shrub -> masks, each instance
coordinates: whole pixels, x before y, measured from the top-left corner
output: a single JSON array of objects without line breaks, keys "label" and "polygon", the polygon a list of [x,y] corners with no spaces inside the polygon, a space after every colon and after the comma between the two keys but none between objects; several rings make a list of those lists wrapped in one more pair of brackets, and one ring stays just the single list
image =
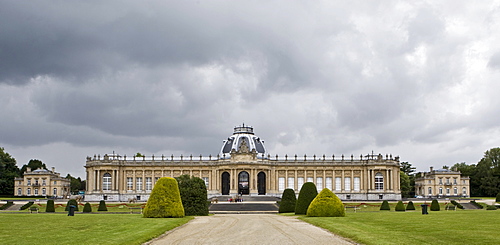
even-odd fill
[{"label": "shrub", "polygon": [[380,208],[380,210],[390,210],[390,206],[387,200],[384,200]]},{"label": "shrub", "polygon": [[192,176],[187,175],[183,175],[174,179],[177,180],[183,207],[184,207],[184,214],[187,216],[207,216],[209,213],[207,199],[207,188],[205,182],[200,178]]},{"label": "shrub", "polygon": [[67,203],[65,210],[65,211],[69,211],[69,207],[71,206],[75,206],[75,210],[73,211],[79,211],[78,204],[76,200],[74,199],[70,199]]},{"label": "shrub", "polygon": [[452,200],[451,203],[457,207],[457,208],[462,209],[464,208],[463,205],[462,205],[456,201],[454,200]]},{"label": "shrub", "polygon": [[406,210],[416,210],[414,205],[412,201],[409,201],[406,207]]},{"label": "shrub", "polygon": [[92,208],[90,204],[91,203],[86,202],[84,206],[83,211],[84,213],[88,213],[92,212]]},{"label": "shrub", "polygon": [[483,209],[485,207],[483,206],[475,201],[476,200],[473,200],[469,202],[479,209]]},{"label": "shrub", "polygon": [[7,203],[1,206],[0,209],[0,210],[4,210],[8,208],[13,205],[15,204],[11,201],[7,201]]},{"label": "shrub", "polygon": [[281,202],[279,204],[279,213],[290,213],[295,211],[296,200],[296,196],[294,190],[292,189],[285,189],[284,193],[283,191]]},{"label": "shrub", "polygon": [[404,212],[405,210],[405,206],[402,201],[398,201],[398,202],[395,208],[395,211],[400,211]]},{"label": "shrub", "polygon": [[487,210],[497,210],[496,206],[492,205],[487,205],[486,211]]},{"label": "shrub", "polygon": [[498,193],[496,197],[496,198],[495,202],[500,203],[500,193]]},{"label": "shrub", "polygon": [[34,203],[35,202],[31,201],[27,203],[22,206],[21,206],[19,210],[24,210],[28,208],[34,204]]},{"label": "shrub", "polygon": [[299,193],[298,200],[297,198],[295,209],[295,214],[306,214],[309,206],[312,201],[317,195],[318,193],[315,184],[311,182],[308,182],[304,183]]},{"label": "shrub", "polygon": [[431,203],[430,210],[433,211],[440,211],[440,206],[437,200],[435,199],[433,199]]},{"label": "shrub", "polygon": [[339,198],[331,191],[328,188],[324,188],[313,200],[310,204],[307,210],[307,216],[314,217],[345,217],[345,209],[343,204]]},{"label": "shrub", "polygon": [[106,204],[104,200],[101,200],[99,204],[98,211],[108,211],[107,208]]},{"label": "shrub", "polygon": [[177,181],[173,178],[167,177],[162,177],[157,181],[147,202],[143,212],[143,217],[150,218],[161,218],[174,217],[172,218],[184,217],[184,210],[181,199]]},{"label": "shrub", "polygon": [[54,200],[48,200],[47,203],[45,212],[55,212]]}]

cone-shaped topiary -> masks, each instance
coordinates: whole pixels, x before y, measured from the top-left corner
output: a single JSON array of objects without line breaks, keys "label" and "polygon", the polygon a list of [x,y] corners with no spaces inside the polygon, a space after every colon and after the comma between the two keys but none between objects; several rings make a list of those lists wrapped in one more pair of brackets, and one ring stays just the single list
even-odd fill
[{"label": "cone-shaped topiary", "polygon": [[92,212],[92,208],[90,204],[91,203],[86,202],[88,203],[85,203],[83,210],[83,213],[88,213]]},{"label": "cone-shaped topiary", "polygon": [[404,212],[405,211],[405,207],[402,201],[398,201],[398,202],[395,208],[395,211],[400,211]]},{"label": "cone-shaped topiary", "polygon": [[317,195],[317,190],[315,184],[311,182],[308,182],[304,183],[299,193],[298,200],[297,198],[295,209],[295,214],[306,214],[309,206],[311,202]]},{"label": "cone-shaped topiary", "polygon": [[435,199],[433,200],[432,200],[430,208],[431,211],[440,211],[440,206],[437,200]]},{"label": "cone-shaped topiary", "polygon": [[387,200],[384,200],[380,208],[380,210],[390,210],[390,206]]},{"label": "cone-shaped topiary", "polygon": [[46,211],[44,212],[55,212],[54,200],[48,200],[47,203],[46,207]]},{"label": "cone-shaped topiary", "polygon": [[279,213],[287,213],[294,212],[295,210],[296,201],[296,197],[295,193],[293,189],[285,189],[285,191],[283,192],[281,201],[279,207]]},{"label": "cone-shaped topiary", "polygon": [[104,200],[101,200],[99,204],[98,211],[108,211],[107,208],[106,204]]},{"label": "cone-shaped topiary", "polygon": [[316,217],[345,217],[345,209],[343,204],[339,198],[331,191],[327,188],[324,188],[313,200],[310,204],[307,210],[307,216]]},{"label": "cone-shaped topiary", "polygon": [[406,207],[406,210],[416,210],[414,205],[412,201],[409,201]]},{"label": "cone-shaped topiary", "polygon": [[182,203],[184,210],[186,216],[206,216],[209,214],[207,198],[207,188],[205,182],[200,178],[192,176],[187,175],[183,175],[174,179],[177,180],[181,197]]},{"label": "cone-shaped topiary", "polygon": [[74,199],[70,199],[67,203],[65,210],[65,211],[69,211],[69,207],[71,206],[75,206],[74,212],[75,211],[79,211],[78,204],[76,200]]},{"label": "cone-shaped topiary", "polygon": [[175,218],[184,217],[184,210],[181,199],[177,181],[173,178],[167,177],[161,177],[156,183],[148,200],[143,212],[143,217],[150,218],[166,218],[170,217]]}]

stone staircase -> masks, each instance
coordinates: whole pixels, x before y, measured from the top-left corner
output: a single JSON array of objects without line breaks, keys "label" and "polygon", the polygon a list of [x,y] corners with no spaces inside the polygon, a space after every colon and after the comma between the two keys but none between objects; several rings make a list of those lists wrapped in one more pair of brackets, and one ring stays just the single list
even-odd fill
[{"label": "stone staircase", "polygon": [[242,202],[233,202],[227,201],[233,196],[217,196],[218,203],[212,203],[209,208],[209,212],[213,214],[244,214],[267,213],[278,213],[279,206],[276,202],[281,199],[275,197],[269,196],[242,196]]},{"label": "stone staircase", "polygon": [[464,208],[465,209],[480,209],[478,208],[474,205],[470,203],[460,203]]}]

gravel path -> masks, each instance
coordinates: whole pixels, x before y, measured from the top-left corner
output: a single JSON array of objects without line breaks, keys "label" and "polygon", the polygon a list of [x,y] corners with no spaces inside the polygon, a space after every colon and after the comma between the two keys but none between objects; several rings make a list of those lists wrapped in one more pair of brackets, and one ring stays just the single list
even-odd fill
[{"label": "gravel path", "polygon": [[211,216],[198,216],[187,224],[168,232],[160,237],[146,244],[235,244],[307,244],[311,245],[330,244],[354,244],[323,229],[314,226],[290,216],[284,216],[272,214],[218,214]]}]

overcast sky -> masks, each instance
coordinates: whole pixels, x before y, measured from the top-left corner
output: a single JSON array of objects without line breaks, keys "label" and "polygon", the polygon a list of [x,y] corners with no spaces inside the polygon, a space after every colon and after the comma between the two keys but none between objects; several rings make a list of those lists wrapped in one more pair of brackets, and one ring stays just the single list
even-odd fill
[{"label": "overcast sky", "polygon": [[148,155],[218,154],[223,140],[232,134],[234,125],[252,125],[256,134],[263,139],[270,155],[358,155],[372,152],[393,155],[416,166],[418,171],[427,171],[430,166],[439,167],[460,162],[477,163],[488,148],[500,147],[500,1],[494,1],[144,1],[0,1],[0,147],[15,157],[19,167],[33,159],[39,159],[62,174],[85,177],[85,157],[114,152],[130,156],[138,152]]}]

